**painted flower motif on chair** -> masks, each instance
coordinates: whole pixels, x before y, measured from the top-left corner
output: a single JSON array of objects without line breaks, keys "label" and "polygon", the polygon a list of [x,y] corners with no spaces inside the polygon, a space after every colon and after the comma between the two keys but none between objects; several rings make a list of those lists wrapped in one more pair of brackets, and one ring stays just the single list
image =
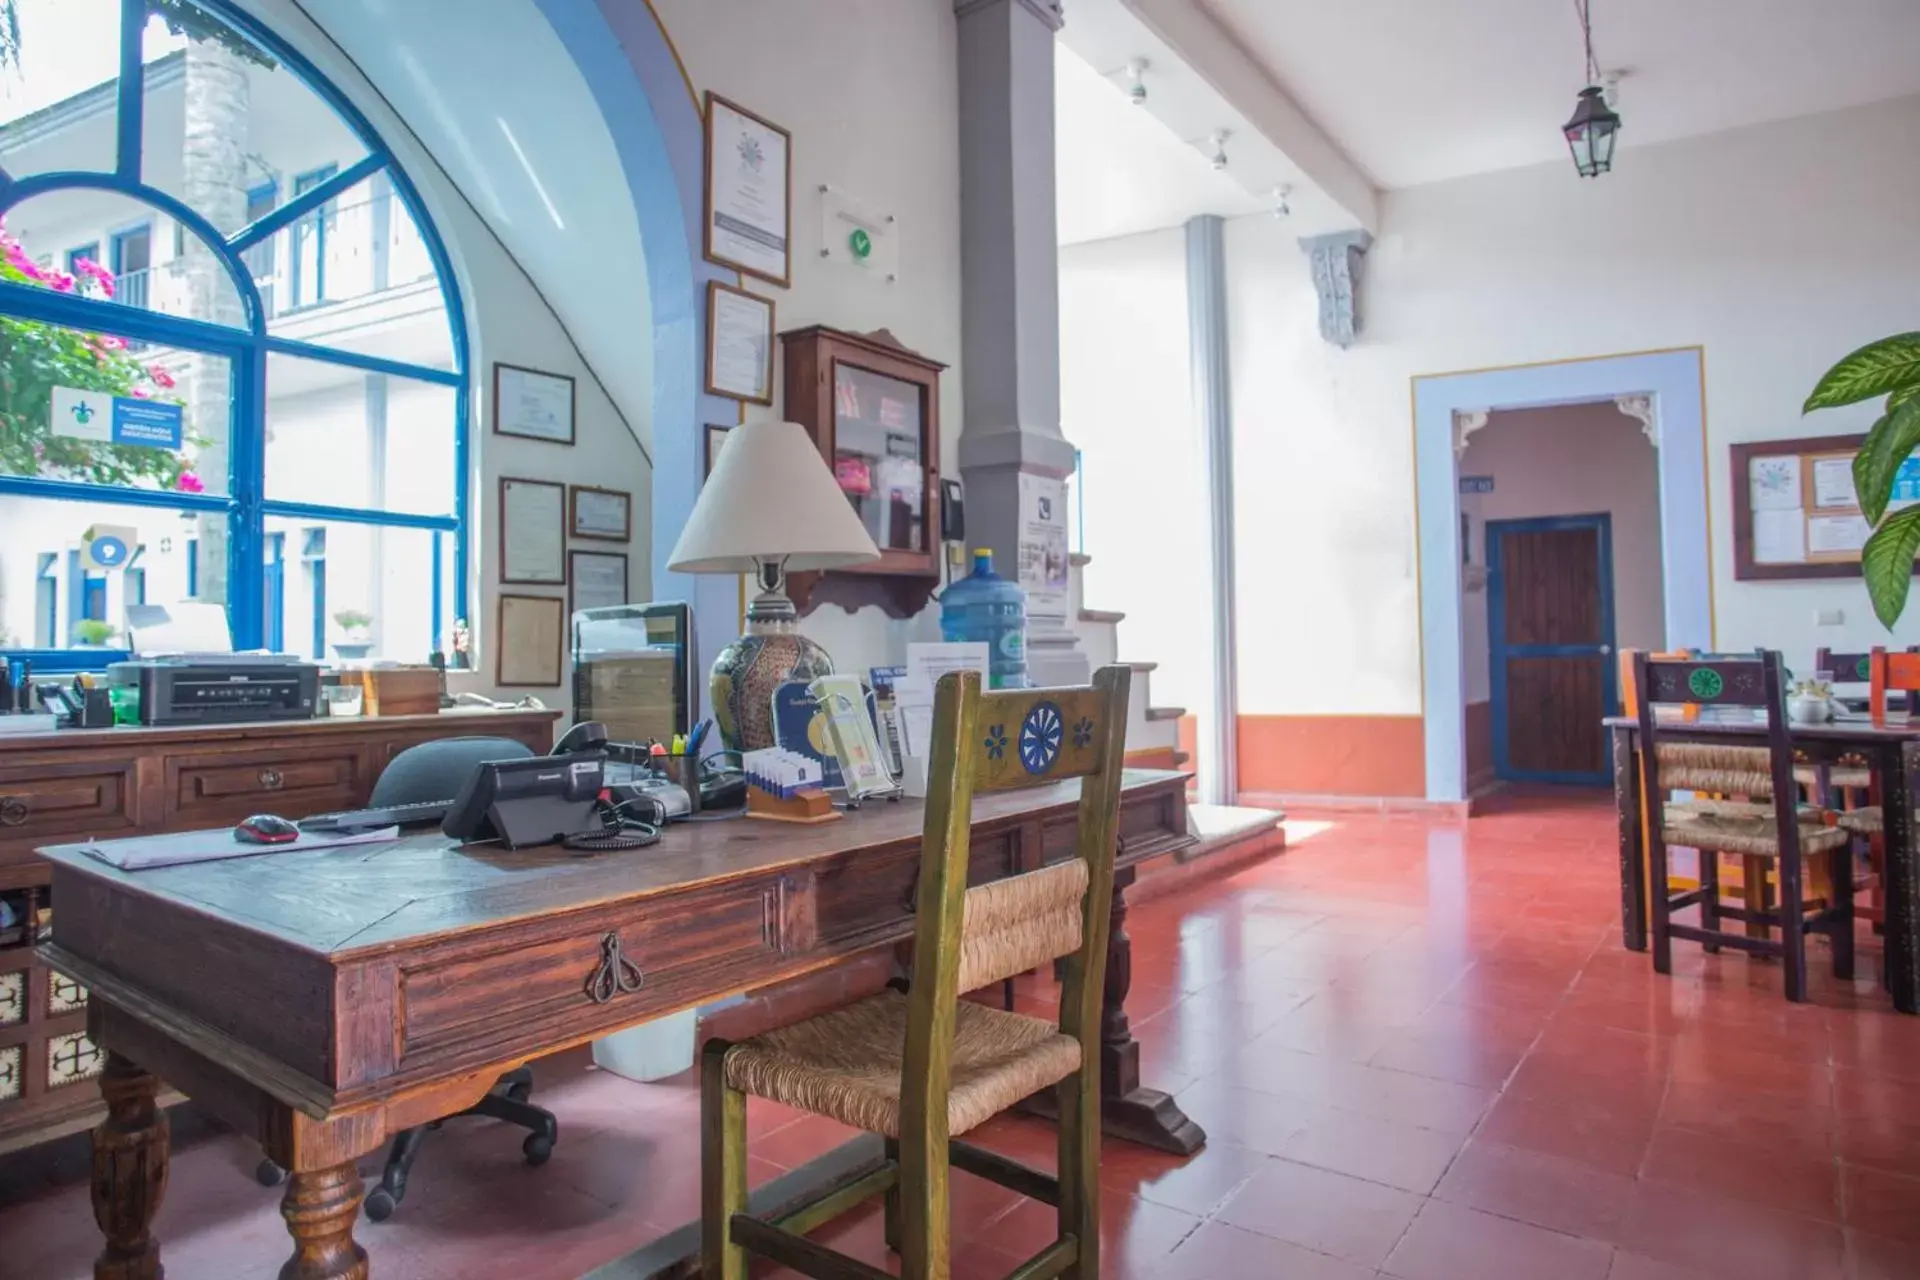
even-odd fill
[{"label": "painted flower motif on chair", "polygon": [[984,745],[989,758],[997,760],[1003,758],[1008,742],[1004,724],[990,726],[984,740]]},{"label": "painted flower motif on chair", "polygon": [[1092,740],[1094,724],[1090,717],[1083,717],[1074,724],[1072,731],[1072,745],[1077,749],[1083,750],[1089,746]]}]

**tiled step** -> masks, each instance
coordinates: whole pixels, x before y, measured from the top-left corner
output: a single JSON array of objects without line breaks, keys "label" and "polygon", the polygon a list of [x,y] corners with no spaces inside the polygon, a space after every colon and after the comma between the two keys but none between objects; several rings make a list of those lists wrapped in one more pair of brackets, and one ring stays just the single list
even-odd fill
[{"label": "tiled step", "polygon": [[1150,721],[1177,721],[1187,713],[1184,707],[1157,707],[1149,706],[1145,713],[1146,719]]},{"label": "tiled step", "polygon": [[1196,844],[1168,859],[1157,859],[1144,866],[1128,898],[1136,903],[1192,884],[1226,875],[1245,864],[1281,854],[1285,849],[1284,814],[1274,810],[1192,803],[1188,809],[1189,831],[1198,838]]},{"label": "tiled step", "polygon": [[1132,661],[1122,663],[1136,673],[1149,673],[1158,669],[1159,663],[1151,661]]},{"label": "tiled step", "polygon": [[1123,611],[1098,610],[1082,608],[1079,612],[1079,620],[1084,623],[1095,624],[1117,624],[1125,619],[1126,615]]}]

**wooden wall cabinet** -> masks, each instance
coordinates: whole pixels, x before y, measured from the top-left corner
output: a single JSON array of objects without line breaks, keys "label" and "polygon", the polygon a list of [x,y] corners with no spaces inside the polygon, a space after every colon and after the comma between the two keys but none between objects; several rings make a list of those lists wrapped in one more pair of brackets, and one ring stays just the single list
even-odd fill
[{"label": "wooden wall cabinet", "polygon": [[806,426],[882,554],[876,563],[841,570],[793,574],[788,591],[803,615],[825,602],[853,609],[873,604],[896,618],[909,618],[923,609],[942,578],[939,376],[946,366],[909,350],[884,329],[866,335],[815,326],[782,333],[786,418]]}]

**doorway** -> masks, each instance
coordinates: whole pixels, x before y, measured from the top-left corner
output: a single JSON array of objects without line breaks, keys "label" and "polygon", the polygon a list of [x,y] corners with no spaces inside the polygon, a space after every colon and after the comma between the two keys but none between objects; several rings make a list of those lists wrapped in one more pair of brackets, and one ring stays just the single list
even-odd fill
[{"label": "doorway", "polygon": [[1600,720],[1617,709],[1611,517],[1599,514],[1491,521],[1486,525],[1487,597],[1495,773],[1500,780],[1603,785],[1610,779]]}]

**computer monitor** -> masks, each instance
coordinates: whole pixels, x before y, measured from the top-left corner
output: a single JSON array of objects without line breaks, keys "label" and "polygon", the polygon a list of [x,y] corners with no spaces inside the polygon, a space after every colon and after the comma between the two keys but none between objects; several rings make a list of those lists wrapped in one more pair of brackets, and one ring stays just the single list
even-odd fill
[{"label": "computer monitor", "polygon": [[690,733],[698,704],[694,682],[691,609],[683,602],[662,602],[624,605],[577,611],[571,617],[574,720],[596,720],[604,723],[611,741],[632,743],[663,741]]}]

